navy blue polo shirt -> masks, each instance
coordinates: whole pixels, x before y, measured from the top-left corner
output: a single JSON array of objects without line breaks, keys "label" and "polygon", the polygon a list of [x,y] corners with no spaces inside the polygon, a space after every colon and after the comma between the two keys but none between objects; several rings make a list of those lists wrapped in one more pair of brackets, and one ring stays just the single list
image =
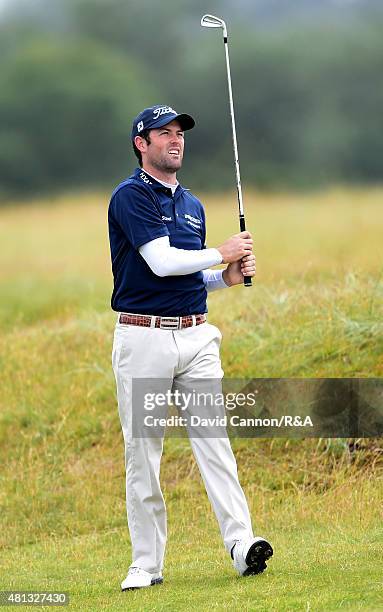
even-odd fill
[{"label": "navy blue polo shirt", "polygon": [[205,248],[206,231],[204,210],[200,201],[188,190],[178,185],[173,197],[172,191],[144,172],[141,168],[137,168],[133,175],[118,185],[112,194],[108,213],[109,235],[114,283],[111,305],[114,311],[169,316],[178,316],[203,313],[207,311],[206,302],[207,296],[202,271],[185,275],[160,277],[154,274],[138,251],[139,247],[148,242],[163,236],[169,236],[170,246],[188,250],[200,250]]}]

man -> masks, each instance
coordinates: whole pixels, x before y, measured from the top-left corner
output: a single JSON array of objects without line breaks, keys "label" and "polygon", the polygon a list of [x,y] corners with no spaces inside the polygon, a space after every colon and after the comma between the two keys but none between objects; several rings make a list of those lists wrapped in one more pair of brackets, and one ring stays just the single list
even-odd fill
[{"label": "man", "polygon": [[[255,263],[250,232],[243,232],[231,237],[217,248],[205,248],[205,217],[202,203],[178,183],[176,175],[182,164],[184,149],[184,132],[194,127],[194,119],[186,114],[179,114],[169,106],[157,105],[142,111],[133,122],[132,144],[140,165],[131,177],[120,184],[112,194],[108,218],[114,287],[111,307],[119,313],[115,331],[112,360],[116,380],[119,412],[125,445],[127,515],[132,547],[132,562],[127,576],[121,585],[122,591],[161,583],[166,539],[166,511],[159,481],[160,463],[164,437],[136,435],[137,421],[142,410],[132,398],[134,383],[137,379],[158,380],[162,390],[174,389],[196,380],[221,380],[223,375],[219,354],[221,335],[218,329],[206,321],[206,298],[209,291],[242,283],[244,275],[255,276]],[[232,557],[234,566],[241,575],[257,574],[266,568],[266,561],[273,553],[270,545],[264,538],[254,538],[247,502],[238,480],[236,462],[227,436],[195,436],[188,425],[190,441],[210,500],[218,521],[225,547]],[[225,270],[211,271],[210,267],[222,263],[228,264]],[[216,407],[207,406],[207,413]]]}]

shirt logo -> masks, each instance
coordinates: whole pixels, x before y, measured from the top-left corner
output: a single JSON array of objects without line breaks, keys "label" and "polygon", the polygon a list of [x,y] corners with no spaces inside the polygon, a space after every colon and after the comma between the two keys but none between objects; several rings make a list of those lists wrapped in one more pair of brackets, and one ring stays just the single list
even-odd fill
[{"label": "shirt logo", "polygon": [[201,220],[192,216],[188,214],[184,214],[185,218],[195,224],[201,225]]},{"label": "shirt logo", "polygon": [[162,220],[165,221],[172,221],[172,218],[170,217],[162,216]]},{"label": "shirt logo", "polygon": [[153,111],[153,116],[154,120],[156,120],[162,115],[171,113],[173,114],[177,114],[175,110],[168,106],[164,106],[158,108]]},{"label": "shirt logo", "polygon": [[152,183],[149,179],[144,173],[145,172],[141,172],[140,175],[139,175],[142,180],[147,184],[153,185],[152,184]]},{"label": "shirt logo", "polygon": [[140,121],[137,125],[137,131],[140,132],[143,130],[144,126],[143,121]]}]

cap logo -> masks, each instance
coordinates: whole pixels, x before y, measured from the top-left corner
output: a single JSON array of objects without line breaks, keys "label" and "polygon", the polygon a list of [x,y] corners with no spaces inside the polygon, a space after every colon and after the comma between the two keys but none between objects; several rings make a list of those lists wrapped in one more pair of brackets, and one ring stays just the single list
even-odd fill
[{"label": "cap logo", "polygon": [[137,129],[138,133],[142,131],[144,127],[143,121],[140,121],[137,125]]},{"label": "cap logo", "polygon": [[171,113],[173,114],[177,114],[175,110],[168,106],[164,106],[158,108],[153,111],[153,116],[154,120],[156,120],[162,115]]}]

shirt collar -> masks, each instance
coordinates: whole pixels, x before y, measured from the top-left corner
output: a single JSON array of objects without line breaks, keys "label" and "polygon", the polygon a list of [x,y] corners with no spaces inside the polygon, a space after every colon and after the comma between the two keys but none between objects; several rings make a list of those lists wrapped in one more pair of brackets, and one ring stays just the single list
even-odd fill
[{"label": "shirt collar", "polygon": [[[145,171],[140,167],[134,171],[134,177],[138,180],[149,186],[156,191],[163,191],[167,192],[171,190],[170,185],[166,186],[165,184],[154,177]],[[189,191],[183,187],[178,183],[175,193],[179,193],[185,191]]]},{"label": "shirt collar", "polygon": [[146,171],[143,172],[150,178],[153,179],[157,182],[164,186],[166,188],[172,190],[173,196],[175,192],[179,184],[179,183],[177,180],[175,184],[171,184],[161,180],[155,177]]}]

